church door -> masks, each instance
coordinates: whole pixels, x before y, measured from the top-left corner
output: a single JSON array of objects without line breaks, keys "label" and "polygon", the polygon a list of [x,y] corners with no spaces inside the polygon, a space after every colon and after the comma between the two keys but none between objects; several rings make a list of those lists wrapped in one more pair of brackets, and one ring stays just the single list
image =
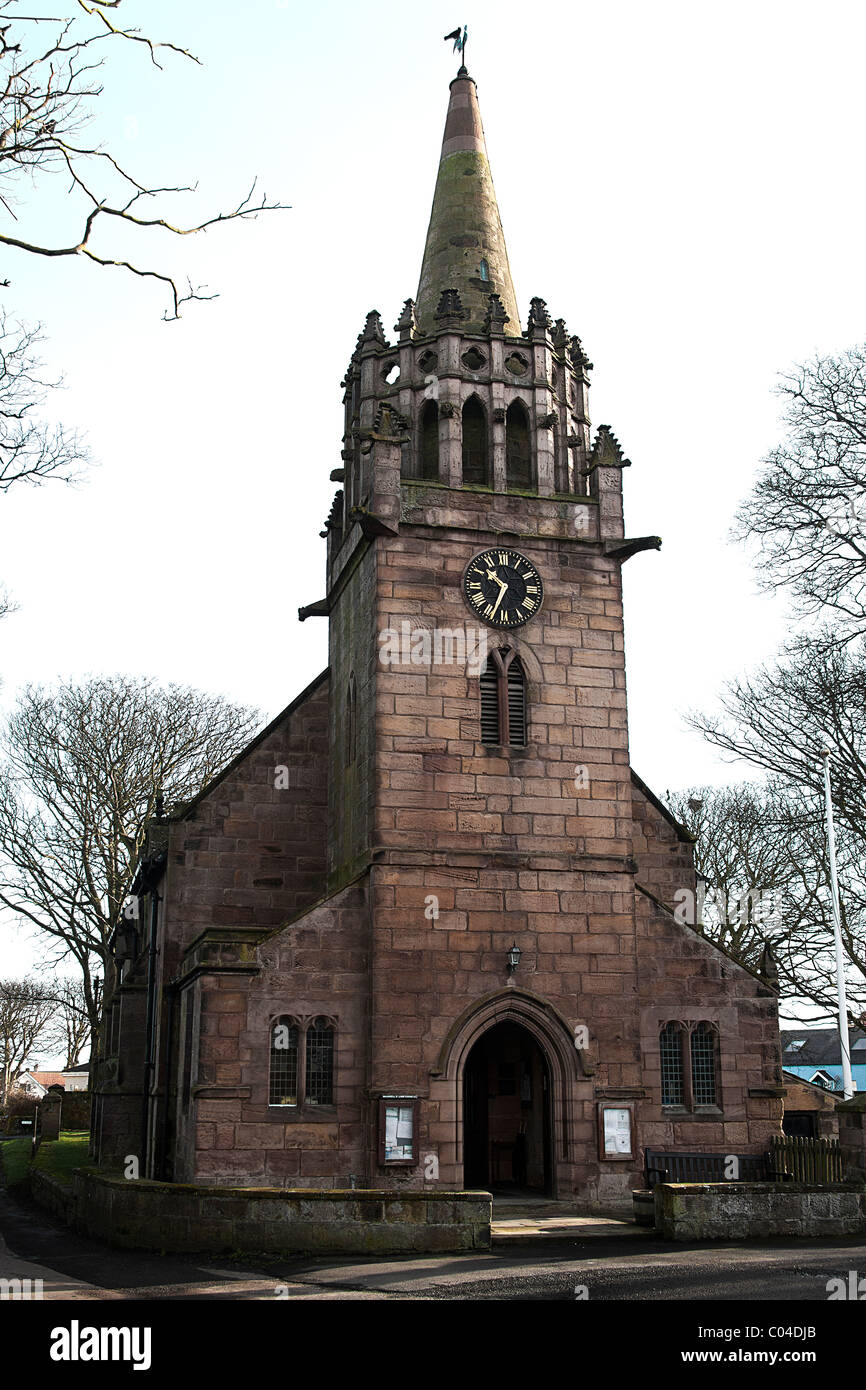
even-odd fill
[{"label": "church door", "polygon": [[494,1025],[472,1047],[464,1069],[464,1182],[466,1187],[551,1195],[550,1077],[547,1062],[538,1044],[527,1029],[512,1021]]}]

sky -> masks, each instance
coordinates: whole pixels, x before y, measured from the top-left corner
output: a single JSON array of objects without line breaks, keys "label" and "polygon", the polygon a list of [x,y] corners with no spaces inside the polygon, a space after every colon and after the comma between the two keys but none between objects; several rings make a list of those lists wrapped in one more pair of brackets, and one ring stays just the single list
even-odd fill
[{"label": "sky", "polygon": [[[66,378],[55,416],[86,435],[95,463],[79,486],[14,490],[0,500],[0,575],[19,608],[0,625],[0,715],[25,683],[116,673],[147,675],[222,694],[272,717],[327,664],[326,623],[297,621],[297,609],[324,593],[324,543],[318,535],[335,491],[328,474],[340,464],[343,374],[368,309],[380,310],[387,334],[417,284],[448,96],[457,60],[441,36],[464,22],[520,310],[537,294],[579,335],[593,364],[590,417],[613,428],[633,466],[624,475],[627,535],[660,534],[663,549],[634,556],[624,568],[631,762],[655,791],[747,777],[749,769],[724,762],[683,720],[688,710],[712,710],[724,682],[771,657],[792,630],[784,601],[758,592],[754,562],[727,534],[764,454],[782,437],[774,380],[792,364],[861,341],[866,260],[863,255],[862,78],[866,10],[860,3],[762,0],[713,7],[659,0],[534,8],[501,0],[450,6],[286,0],[129,0],[125,18],[196,53],[201,65],[168,53],[157,70],[139,44],[108,48],[91,132],[145,182],[197,187],[167,201],[172,216],[194,222],[236,205],[252,186],[290,207],[179,240],[164,232],[99,234],[95,243],[218,292],[217,299],[185,306],[180,322],[163,322],[166,296],[156,284],[71,258],[47,260],[8,250],[1,259],[6,314],[44,324],[48,367]],[[16,234],[67,246],[80,238],[81,208],[61,180],[18,189]],[[10,933],[2,973],[25,969],[39,949]],[[32,0],[22,13],[66,13],[70,0]]]}]

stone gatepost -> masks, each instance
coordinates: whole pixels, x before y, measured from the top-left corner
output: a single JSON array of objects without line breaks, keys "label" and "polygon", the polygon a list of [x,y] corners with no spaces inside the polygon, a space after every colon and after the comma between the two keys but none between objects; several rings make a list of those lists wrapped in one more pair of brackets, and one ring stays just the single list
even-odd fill
[{"label": "stone gatepost", "polygon": [[855,1095],[849,1100],[839,1102],[836,1107],[839,1124],[839,1141],[847,1180],[866,1182],[866,1092]]},{"label": "stone gatepost", "polygon": [[62,1095],[50,1092],[40,1101],[40,1136],[42,1141],[55,1140],[59,1138],[61,1121],[62,1101]]}]

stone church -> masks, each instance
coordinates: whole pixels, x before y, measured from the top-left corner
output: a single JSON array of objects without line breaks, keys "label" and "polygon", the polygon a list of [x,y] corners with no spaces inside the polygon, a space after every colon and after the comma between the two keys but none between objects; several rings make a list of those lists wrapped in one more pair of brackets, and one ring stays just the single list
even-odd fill
[{"label": "stone church", "polygon": [[760,1153],[780,1127],[783,1094],[775,980],[770,964],[752,973],[701,936],[677,907],[696,886],[691,840],[629,764],[621,566],[660,540],[627,535],[622,514],[623,452],[609,427],[590,427],[587,356],[579,339],[535,297],[521,320],[492,181],[474,79],[462,68],[452,84],[417,297],[406,301],[390,339],[377,312],[369,312],[344,376],[345,432],[328,521],[325,589],[298,616],[329,622],[329,666],[189,805],[152,823],[134,887],[139,913],[117,933],[95,1089],[93,1152],[108,1167],[139,1155],[142,1175],[182,1183],[310,1188],[525,1189],[590,1207],[622,1205],[641,1182],[645,1149]]}]

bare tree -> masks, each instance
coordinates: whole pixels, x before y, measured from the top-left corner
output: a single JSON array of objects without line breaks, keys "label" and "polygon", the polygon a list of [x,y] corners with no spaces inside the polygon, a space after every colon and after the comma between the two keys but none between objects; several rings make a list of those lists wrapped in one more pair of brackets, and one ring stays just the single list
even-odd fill
[{"label": "bare tree", "polygon": [[[717,748],[769,774],[769,785],[758,802],[748,844],[733,852],[756,857],[768,844],[779,856],[783,887],[777,904],[784,930],[773,938],[775,947],[782,945],[788,964],[779,966],[791,990],[833,1011],[834,1003],[834,967],[823,810],[823,783],[820,751],[825,745],[833,750],[833,793],[841,896],[843,948],[849,964],[849,989],[853,1021],[866,1002],[866,657],[861,644],[843,647],[805,638],[791,645],[781,659],[726,687],[720,716],[694,716],[690,722]],[[713,831],[717,839],[730,833],[722,818]]]},{"label": "bare tree", "polygon": [[[159,42],[120,22],[120,11],[129,12],[129,0],[60,0],[53,8],[60,18],[44,19],[18,13],[20,0],[0,0],[0,18],[8,15],[8,22],[0,27],[0,201],[14,227],[0,228],[0,244],[12,250],[50,258],[81,257],[101,267],[117,267],[135,276],[161,282],[169,296],[168,318],[178,318],[180,305],[192,299],[213,298],[200,287],[180,292],[175,276],[165,270],[145,266],[94,242],[98,231],[121,225],[143,235],[156,227],[183,237],[229,221],[247,218],[284,206],[255,196],[256,182],[233,209],[187,223],[168,216],[163,205],[174,195],[194,193],[193,186],[160,186],[144,183],[105,146],[87,138],[86,131],[102,89],[99,76],[106,52],[120,44],[140,46],[157,69],[163,56],[174,55],[187,62],[199,62],[188,49],[170,42]],[[58,225],[73,224],[58,245],[49,245],[18,227],[22,191],[30,202],[33,192],[53,193],[60,175],[69,195],[53,208]]]},{"label": "bare tree", "polygon": [[0,1103],[4,1103],[30,1061],[36,1047],[50,1027],[55,1005],[49,993],[36,981],[31,979],[13,980],[0,980],[0,1097]]},{"label": "bare tree", "polygon": [[40,410],[49,391],[59,388],[62,382],[45,376],[37,347],[43,340],[40,326],[30,327],[12,321],[0,310],[0,492],[8,492],[14,484],[25,482],[37,486],[49,479],[73,481],[88,458],[87,450],[76,435],[59,426],[49,426],[40,417]]},{"label": "bare tree", "polygon": [[779,836],[776,828],[785,815],[777,792],[746,783],[722,788],[703,786],[666,794],[665,801],[677,819],[695,838],[695,864],[701,884],[694,914],[694,926],[745,964],[756,965],[767,941],[777,945],[778,933],[776,914],[779,897],[790,876],[790,859],[784,839]]},{"label": "bare tree", "polygon": [[99,1014],[99,975],[104,978],[109,939],[123,912],[143,838],[145,821],[156,813],[162,790],[170,807],[190,799],[247,744],[260,718],[255,712],[176,684],[162,688],[150,680],[115,677],[61,685],[54,689],[26,687],[10,718],[5,740],[6,763],[0,775],[0,902],[20,921],[29,922],[53,942],[53,965],[71,956],[79,967],[88,1019],[94,1028]]},{"label": "bare tree", "polygon": [[801,617],[818,617],[829,624],[824,639],[844,643],[866,633],[866,343],[838,356],[819,357],[781,377],[778,392],[788,403],[783,419],[788,428],[787,438],[770,453],[751,493],[739,509],[735,535],[744,540],[756,538],[762,550],[758,579],[765,589],[789,589]]},{"label": "bare tree", "polygon": [[50,988],[55,1007],[55,1029],[53,1041],[65,1054],[64,1070],[80,1064],[82,1054],[91,1037],[91,1025],[83,983],[79,980],[65,979]]}]

